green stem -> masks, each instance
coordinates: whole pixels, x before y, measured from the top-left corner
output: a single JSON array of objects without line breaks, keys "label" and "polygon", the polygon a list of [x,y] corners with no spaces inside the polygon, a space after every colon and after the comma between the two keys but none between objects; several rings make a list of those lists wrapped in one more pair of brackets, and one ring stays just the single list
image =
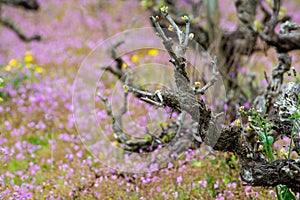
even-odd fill
[{"label": "green stem", "polygon": [[273,162],[275,160],[272,152],[271,144],[269,143],[267,131],[264,127],[264,134],[266,141],[266,151],[267,157],[268,157],[270,162]]},{"label": "green stem", "polygon": [[[266,128],[264,128],[264,135],[266,139],[266,151],[267,157],[268,157],[270,162],[273,162],[275,159],[272,152],[271,144],[269,143],[268,136]],[[281,198],[280,194],[278,190],[278,186],[275,186],[275,190],[276,196],[278,200],[281,200]]]},{"label": "green stem", "polygon": [[275,190],[276,196],[278,200],[281,200],[281,197],[278,190],[278,186],[275,186]]},{"label": "green stem", "polygon": [[297,120],[299,115],[298,114],[298,110],[300,102],[300,95],[298,95],[298,98],[296,110],[294,116],[298,116],[294,118],[292,130],[291,134],[289,147],[288,154],[288,159],[290,159],[290,156],[292,148],[292,143],[295,130],[293,129],[295,129],[296,121]]},{"label": "green stem", "polygon": [[[296,122],[296,121],[299,117],[298,118],[299,114],[298,116],[298,110],[300,102],[300,95],[298,95],[297,109],[296,110],[294,116],[295,117],[293,123],[292,131],[291,133],[289,146],[288,155],[288,159],[290,159],[290,157],[292,149],[292,144],[295,130]],[[285,199],[286,193],[285,194],[283,199]],[[278,199],[278,196],[277,197]]]}]

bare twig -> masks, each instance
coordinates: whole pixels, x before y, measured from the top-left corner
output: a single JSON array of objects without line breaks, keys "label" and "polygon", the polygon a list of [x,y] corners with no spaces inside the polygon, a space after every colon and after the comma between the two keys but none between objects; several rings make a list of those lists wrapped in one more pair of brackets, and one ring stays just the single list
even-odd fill
[{"label": "bare twig", "polygon": [[155,26],[159,36],[162,38],[164,46],[166,47],[166,49],[168,52],[171,58],[170,62],[171,62],[175,65],[179,65],[179,61],[177,57],[172,48],[173,43],[171,38],[167,38],[167,37],[159,24],[157,20],[154,16],[151,16],[150,18],[152,22],[153,22]]},{"label": "bare twig", "polygon": [[39,35],[34,35],[30,37],[27,36],[23,33],[21,31],[16,25],[7,19],[2,17],[0,17],[0,23],[4,26],[10,29],[17,34],[19,38],[25,42],[29,42],[34,41],[34,40],[39,41],[41,40],[41,36]]},{"label": "bare twig", "polygon": [[273,8],[273,12],[270,19],[266,24],[263,31],[259,34],[260,38],[266,42],[269,45],[276,47],[278,52],[281,53],[285,53],[296,49],[300,49],[300,33],[288,33],[292,30],[296,30],[300,27],[290,22],[286,22],[282,25],[288,30],[284,30],[285,34],[280,33],[280,35],[279,36],[276,32],[275,34],[275,28],[278,22],[278,14],[280,9],[280,5],[281,1],[279,0],[274,0],[273,3],[274,4]]},{"label": "bare twig", "polygon": [[183,47],[186,51],[188,44],[189,40],[190,38],[189,39],[190,33],[190,18],[186,16],[184,16],[184,17],[186,21],[186,25],[185,36],[185,40],[183,44]]},{"label": "bare twig", "polygon": [[17,6],[25,8],[23,9],[32,10],[37,10],[39,9],[39,5],[37,1],[35,0],[0,0],[0,5],[1,3],[4,4],[13,6]]},{"label": "bare twig", "polygon": [[218,73],[217,68],[217,61],[216,56],[215,56],[213,61],[212,62],[213,66],[211,67],[213,67],[212,78],[206,85],[201,88],[201,89],[193,91],[196,93],[194,94],[201,94],[203,95],[207,89],[208,89],[212,86],[214,85],[214,84],[217,80]]},{"label": "bare twig", "polygon": [[11,30],[15,33],[17,34],[17,35],[22,41],[27,42],[35,41],[39,41],[41,40],[41,36],[39,35],[34,35],[29,37],[24,34],[18,27],[17,25],[16,25],[8,19],[1,16],[2,12],[1,13],[2,5],[3,4],[4,4],[17,7],[21,7],[27,10],[38,10],[39,6],[39,5],[36,0],[0,0],[0,24],[1,24]]},{"label": "bare twig", "polygon": [[184,41],[184,37],[183,33],[172,18],[169,14],[168,11],[166,11],[162,9],[161,10],[163,15],[169,22],[174,29],[176,31],[179,42],[179,44],[182,44]]}]

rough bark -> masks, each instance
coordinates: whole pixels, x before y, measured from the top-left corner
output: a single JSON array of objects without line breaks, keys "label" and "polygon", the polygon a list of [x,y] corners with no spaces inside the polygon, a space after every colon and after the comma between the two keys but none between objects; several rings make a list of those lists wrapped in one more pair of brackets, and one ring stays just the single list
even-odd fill
[{"label": "rough bark", "polygon": [[[181,31],[176,20],[171,17],[166,8],[162,8],[162,17],[152,16],[151,19],[156,30],[170,56],[170,61],[174,67],[174,74],[177,90],[164,90],[153,92],[143,90],[137,85],[129,81],[130,77],[124,77],[120,67],[124,61],[116,58],[117,70],[110,66],[103,68],[119,77],[128,87],[128,92],[132,92],[138,98],[157,107],[169,107],[180,114],[176,122],[169,124],[158,136],[148,132],[152,140],[130,138],[122,133],[121,129],[113,128],[115,133],[115,139],[124,144],[127,151],[137,152],[141,149],[154,152],[157,146],[171,144],[173,153],[179,154],[188,150],[199,148],[202,143],[213,144],[213,149],[217,151],[231,152],[237,155],[240,160],[241,170],[240,174],[243,181],[250,185],[265,187],[272,187],[282,183],[296,192],[300,192],[300,159],[283,159],[279,157],[273,161],[258,147],[263,144],[258,138],[258,132],[248,127],[254,127],[249,118],[241,119],[243,125],[239,124],[222,128],[218,137],[217,135],[218,129],[216,121],[216,117],[197,94],[205,94],[207,88],[213,84],[218,74],[215,70],[212,80],[199,90],[192,86],[185,70],[186,62],[183,55],[187,46],[189,32],[193,30],[188,18],[185,18],[186,34]],[[300,83],[289,83],[282,91],[283,75],[290,69],[291,61],[289,55],[277,48],[279,64],[274,70],[269,85],[264,94],[256,98],[252,107],[265,120],[274,123],[274,126],[268,127],[268,132],[272,133],[275,141],[282,136],[290,137],[294,143],[293,151],[300,152],[300,119],[292,119],[296,112],[300,113],[298,96],[300,92]],[[257,1],[251,1],[247,5],[245,1],[237,0],[236,4],[239,20],[239,29],[231,36],[242,35],[237,41],[225,42],[232,45],[231,51],[239,50],[239,55],[253,53],[258,34],[252,27],[255,16]],[[274,0],[273,12],[266,22],[265,36],[280,22],[277,18],[280,1]],[[111,116],[114,122],[120,126],[124,112],[126,112],[126,102],[118,115],[112,115],[110,107],[103,95],[98,94],[106,104],[107,113]],[[281,36],[288,35],[294,28],[293,24],[289,23],[282,26]],[[175,31],[171,38],[162,28],[161,23],[166,26],[167,21]],[[180,43],[177,50],[173,50],[173,39],[176,35]],[[184,123],[184,114],[190,115],[193,122],[189,124]],[[165,135],[170,138],[166,141],[162,141]],[[171,132],[176,132],[175,136],[171,136]],[[212,66],[216,67],[215,59]],[[181,131],[184,135],[178,135]],[[293,130],[294,135],[290,134]]]}]

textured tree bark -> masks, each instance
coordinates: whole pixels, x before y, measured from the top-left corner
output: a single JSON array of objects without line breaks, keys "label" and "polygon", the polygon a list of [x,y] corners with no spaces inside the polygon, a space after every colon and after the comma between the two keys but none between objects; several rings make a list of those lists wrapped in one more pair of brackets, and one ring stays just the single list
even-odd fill
[{"label": "textured tree bark", "polygon": [[253,160],[241,160],[241,170],[240,175],[243,181],[247,182],[247,184],[254,186],[268,187],[272,187],[276,186],[280,184],[285,185],[290,188],[295,192],[300,192],[300,176],[299,172],[300,168],[300,159],[293,160],[291,159],[284,160],[277,160],[271,163],[265,161]]},{"label": "textured tree bark", "polygon": [[[242,138],[242,129],[237,127],[229,127],[222,130],[219,140],[213,148],[219,151],[232,152],[236,154],[240,157],[241,170],[240,174],[243,181],[252,186],[271,187],[275,186],[279,184],[285,185],[296,192],[300,192],[300,159],[280,159],[271,163],[262,158],[255,152],[248,148],[249,144]],[[277,139],[284,135],[290,138],[293,125],[293,119],[289,119],[295,112],[298,108],[298,96],[300,93],[300,83],[295,83],[291,82],[285,87],[279,97],[275,100],[273,109],[270,112],[268,119],[273,122],[276,126],[274,126],[274,137]],[[299,141],[300,135],[300,119],[297,119],[294,127],[294,135],[293,139],[295,146],[293,150],[299,153],[300,149]]]},{"label": "textured tree bark", "polygon": [[[193,29],[188,18],[184,23],[186,27],[185,37],[179,29],[177,21],[172,19],[167,11],[169,9],[164,7],[160,16],[152,16],[151,19],[157,32],[170,56],[170,61],[174,67],[174,74],[177,90],[164,90],[153,93],[144,91],[133,83],[129,84],[128,91],[133,93],[137,98],[159,107],[168,107],[181,114],[186,113],[191,116],[193,123],[184,125],[180,116],[176,122],[171,123],[157,136],[149,133],[151,140],[142,139],[138,140],[127,137],[118,129],[114,129],[116,135],[115,139],[124,144],[127,151],[137,152],[141,149],[148,152],[153,151],[160,145],[170,144],[172,148],[171,152],[179,154],[191,149],[198,149],[203,142],[212,146],[214,150],[234,153],[239,157],[241,169],[240,174],[243,181],[250,185],[265,187],[272,187],[280,184],[285,185],[296,192],[300,192],[300,159],[283,159],[278,157],[276,161],[272,161],[258,148],[263,144],[259,139],[257,131],[247,127],[251,127],[252,123],[249,119],[241,119],[244,125],[238,124],[221,128],[221,136],[217,135],[219,128],[216,122],[216,117],[197,94],[205,94],[205,89],[198,91],[194,89],[185,70],[186,62],[183,56],[186,46],[183,42]],[[290,137],[294,143],[293,151],[300,153],[300,119],[291,119],[295,112],[299,112],[299,105],[300,83],[289,83],[282,91],[283,76],[291,67],[291,57],[286,53],[277,48],[279,64],[274,70],[268,87],[263,95],[257,97],[252,106],[253,110],[260,114],[265,120],[274,124],[268,128],[275,141],[282,136]],[[280,1],[274,0],[273,14],[265,13],[269,18],[265,22],[266,27],[263,33],[256,32],[252,26],[255,18],[258,1],[251,1],[237,0],[235,3],[239,20],[238,29],[227,37],[231,38],[224,43],[232,47],[224,47],[227,51],[224,55],[231,59],[234,52],[238,51],[238,55],[250,55],[254,50],[256,42],[258,36],[268,38],[279,21],[277,17],[280,6]],[[115,71],[111,66],[104,68],[118,77],[125,77],[121,80],[124,84],[129,77],[124,76],[121,67],[123,60],[115,58],[117,66]],[[282,26],[281,37],[289,35],[290,30],[294,30],[294,24],[288,23]],[[121,124],[122,112],[114,117],[110,111],[110,107],[107,103],[106,111],[113,119],[114,123]],[[177,36],[180,42],[179,51],[172,51],[172,38]],[[167,23],[171,24],[171,28],[175,30],[175,33],[164,31],[161,26],[168,27]],[[169,140],[163,141],[164,136],[168,136]],[[106,98],[100,95],[104,102]],[[208,85],[214,84],[212,80]],[[234,105],[239,104],[234,100]],[[184,135],[178,135],[180,131]],[[175,132],[175,136],[170,136]]]}]

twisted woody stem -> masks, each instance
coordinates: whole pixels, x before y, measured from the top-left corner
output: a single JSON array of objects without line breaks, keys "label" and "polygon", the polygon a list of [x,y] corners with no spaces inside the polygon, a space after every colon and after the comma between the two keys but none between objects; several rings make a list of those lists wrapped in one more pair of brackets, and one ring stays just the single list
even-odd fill
[{"label": "twisted woody stem", "polygon": [[[132,93],[138,98],[152,105],[160,107],[169,107],[176,112],[181,113],[175,122],[169,123],[167,127],[162,127],[159,134],[146,132],[151,139],[137,139],[127,135],[122,132],[122,115],[127,111],[123,108],[116,116],[112,114],[109,102],[101,93],[99,95],[105,104],[108,115],[112,117],[114,125],[115,139],[124,144],[124,150],[134,152],[140,152],[141,149],[148,152],[154,151],[159,146],[171,145],[171,153],[179,154],[189,149],[194,149],[199,148],[203,141],[207,138],[211,137],[212,132],[208,131],[209,125],[214,121],[217,116],[213,116],[211,112],[196,94],[205,94],[205,91],[215,83],[218,73],[216,67],[216,59],[212,62],[213,66],[213,76],[211,81],[206,84],[203,88],[195,90],[189,83],[189,78],[185,70],[186,65],[186,61],[182,54],[186,50],[187,46],[186,40],[188,32],[184,35],[178,26],[173,27],[177,33],[179,44],[175,52],[173,49],[173,40],[167,37],[159,23],[159,18],[152,16],[151,19],[155,27],[157,32],[170,56],[170,61],[174,67],[174,74],[177,90],[162,90],[154,92],[145,91],[139,86],[129,81],[121,68],[114,69],[110,67],[103,68],[120,78],[123,83],[127,83],[127,91],[125,91],[125,99],[128,92]],[[257,186],[272,187],[280,184],[284,184],[296,192],[300,192],[300,161],[296,159],[279,159],[271,163],[264,157],[263,153],[252,147],[257,146],[261,143],[256,140],[252,140],[251,137],[255,138],[255,134],[239,125],[235,125],[222,128],[220,136],[213,147],[214,150],[228,152],[232,152],[240,157],[241,172],[240,174],[243,181],[250,185]],[[298,100],[298,94],[300,91],[300,84],[291,84],[284,89],[278,98],[274,100],[274,105],[279,105],[273,107],[267,119],[275,123],[276,126],[272,127],[272,131],[277,132],[277,135],[285,135],[289,137],[292,126],[291,120],[287,120],[285,116],[292,115]],[[174,26],[172,19],[168,13],[163,9],[163,16]],[[185,115],[190,115],[192,119],[192,123],[188,124],[184,122]],[[295,150],[299,151],[299,141],[295,139],[296,148]],[[296,136],[298,140],[300,130],[296,129]],[[162,139],[165,135],[171,139],[167,141]],[[283,113],[281,110],[284,106],[288,112]],[[246,121],[245,127],[251,123]],[[126,99],[123,107],[128,103]],[[189,23],[189,19],[185,22]],[[277,137],[273,139],[276,141]]]}]

